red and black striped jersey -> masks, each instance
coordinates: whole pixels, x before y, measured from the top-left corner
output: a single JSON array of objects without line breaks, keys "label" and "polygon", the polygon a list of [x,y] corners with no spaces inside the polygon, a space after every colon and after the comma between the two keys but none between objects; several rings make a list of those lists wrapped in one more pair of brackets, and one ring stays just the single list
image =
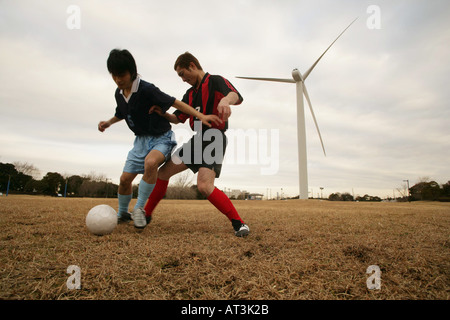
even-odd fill
[{"label": "red and black striped jersey", "polygon": [[[226,96],[231,92],[235,92],[239,97],[239,101],[235,104],[242,104],[243,98],[233,85],[226,79],[218,75],[212,75],[206,73],[198,89],[191,87],[185,94],[182,100],[184,102],[191,106],[200,112],[207,115],[211,114],[218,115],[217,107],[221,99]],[[176,115],[180,122],[184,123],[188,119],[190,119],[190,125],[193,130],[194,128],[194,120],[200,120],[193,116],[188,115],[177,110],[173,113]],[[223,131],[228,130],[228,120],[219,125],[212,124],[212,128],[216,128]],[[202,127],[203,131],[208,128]]]}]

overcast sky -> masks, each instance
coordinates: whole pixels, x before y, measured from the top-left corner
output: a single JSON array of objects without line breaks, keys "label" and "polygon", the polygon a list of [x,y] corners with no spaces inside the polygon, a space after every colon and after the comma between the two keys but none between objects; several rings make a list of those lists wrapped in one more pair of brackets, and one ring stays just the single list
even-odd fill
[{"label": "overcast sky", "polygon": [[[305,82],[308,90],[328,155],[323,154],[309,109],[305,108],[308,154],[309,188],[316,197],[322,186],[324,195],[336,192],[389,196],[408,179],[412,185],[425,176],[442,184],[450,180],[450,142],[448,77],[450,73],[450,2],[446,0],[384,0],[367,1],[355,0],[207,1],[203,0],[127,1],[106,0],[86,1],[50,1],[0,0],[0,23],[0,120],[0,163],[28,162],[40,169],[42,176],[51,171],[67,175],[100,173],[117,183],[135,136],[122,121],[102,133],[97,130],[98,122],[112,117],[115,109],[114,91],[116,87],[106,69],[106,60],[112,48],[126,48],[135,56],[140,76],[180,100],[188,87],[173,71],[173,64],[179,54],[189,50],[199,59],[205,71],[223,76],[230,80],[244,97],[244,103],[232,108],[229,137],[232,144],[220,178],[216,184],[219,188],[240,189],[274,195],[278,192],[291,196],[298,195],[297,137],[295,85],[237,79],[236,76],[252,76],[290,78],[292,69],[298,68],[303,74],[347,25],[357,17],[358,19],[326,54]],[[237,136],[253,137],[253,149],[246,145],[247,155],[239,154]],[[187,125],[177,125],[173,128],[179,140],[190,132]],[[79,6],[79,18],[69,5]],[[368,10],[374,4],[380,12]]]}]

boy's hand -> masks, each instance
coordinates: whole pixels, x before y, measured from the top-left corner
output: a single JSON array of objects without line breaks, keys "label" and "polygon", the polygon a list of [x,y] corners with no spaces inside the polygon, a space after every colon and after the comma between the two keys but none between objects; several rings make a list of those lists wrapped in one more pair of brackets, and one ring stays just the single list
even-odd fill
[{"label": "boy's hand", "polygon": [[223,122],[218,116],[214,115],[203,115],[201,119],[202,123],[206,125],[211,129],[212,123],[218,126],[219,125],[223,123]]},{"label": "boy's hand", "polygon": [[100,121],[98,125],[98,129],[100,132],[104,132],[109,126],[110,128],[111,123],[108,121]]},{"label": "boy's hand", "polygon": [[222,121],[227,121],[228,119],[231,115],[231,110],[230,105],[227,99],[223,98],[219,103],[217,108],[220,119],[224,120]]}]

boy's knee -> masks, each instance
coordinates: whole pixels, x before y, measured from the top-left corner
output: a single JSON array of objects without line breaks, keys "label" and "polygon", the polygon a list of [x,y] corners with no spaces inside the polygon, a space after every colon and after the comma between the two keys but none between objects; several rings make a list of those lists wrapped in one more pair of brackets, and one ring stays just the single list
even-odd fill
[{"label": "boy's knee", "polygon": [[159,165],[158,161],[152,158],[149,158],[145,160],[145,169],[148,170],[157,170],[159,166]]},{"label": "boy's knee", "polygon": [[131,184],[134,179],[134,176],[124,173],[121,174],[119,182],[121,186],[127,186]]},{"label": "boy's knee", "polygon": [[150,158],[145,160],[145,174],[148,175],[157,172],[160,165],[160,164],[157,160]]},{"label": "boy's knee", "polygon": [[119,193],[124,194],[128,194],[132,189],[131,184],[132,184],[135,177],[135,175],[124,172],[120,177],[119,182]]},{"label": "boy's knee", "polygon": [[206,197],[207,197],[211,194],[214,189],[214,185],[208,182],[200,181],[198,181],[197,187],[199,192]]}]

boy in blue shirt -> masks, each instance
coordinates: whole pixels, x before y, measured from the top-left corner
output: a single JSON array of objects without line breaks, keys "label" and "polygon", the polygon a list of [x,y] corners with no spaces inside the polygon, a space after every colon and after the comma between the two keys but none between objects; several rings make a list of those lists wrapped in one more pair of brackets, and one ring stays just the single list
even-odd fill
[{"label": "boy in blue shirt", "polygon": [[[119,222],[128,222],[133,218],[135,226],[139,228],[142,223],[137,220],[143,215],[137,213],[144,206],[156,183],[158,168],[169,158],[176,143],[169,121],[156,113],[149,114],[149,109],[153,106],[159,106],[164,114],[172,106],[184,113],[194,116],[201,120],[206,126],[211,127],[211,122],[217,125],[222,122],[217,116],[205,115],[197,111],[188,105],[161,91],[154,85],[141,79],[138,74],[135,60],[129,51],[115,49],[110,52],[107,62],[107,68],[117,86],[115,97],[117,105],[115,115],[107,121],[99,121],[98,130],[102,132],[113,124],[125,119],[129,129],[136,135],[133,148],[129,153],[120,180],[118,192],[118,218]],[[137,202],[131,214],[127,211],[132,197],[132,182],[138,174],[144,174],[139,185]]]}]

